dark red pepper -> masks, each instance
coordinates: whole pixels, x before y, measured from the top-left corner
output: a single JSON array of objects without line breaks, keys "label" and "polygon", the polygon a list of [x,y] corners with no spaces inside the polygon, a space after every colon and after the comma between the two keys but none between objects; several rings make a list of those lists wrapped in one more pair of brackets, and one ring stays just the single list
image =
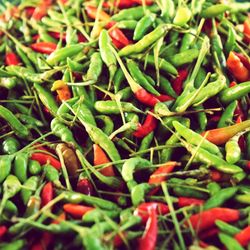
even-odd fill
[{"label": "dark red pepper", "polygon": [[179,197],[178,200],[178,205],[179,207],[183,207],[193,205],[198,206],[203,205],[205,201],[201,199],[192,198],[186,197]]},{"label": "dark red pepper", "polygon": [[212,228],[210,229],[209,229],[199,234],[199,237],[201,240],[205,240],[218,234],[220,231],[218,228]]},{"label": "dark red pepper", "polygon": [[84,179],[80,179],[77,184],[77,190],[76,188],[77,192],[83,193],[81,194],[92,195],[93,193],[93,186],[91,182],[86,178],[82,178]]},{"label": "dark red pepper", "polygon": [[6,234],[8,229],[7,228],[7,227],[3,225],[4,226],[0,226],[0,241],[2,237]]},{"label": "dark red pepper", "polygon": [[46,205],[53,199],[53,195],[54,191],[53,190],[53,186],[52,182],[49,182],[45,184],[41,192],[41,205],[42,207]]},{"label": "dark red pepper", "polygon": [[171,100],[175,100],[176,99],[171,96],[162,94],[158,96],[157,95],[157,99],[162,102],[166,102]]},{"label": "dark red pepper", "polygon": [[188,70],[184,68],[185,69],[182,69],[178,70],[178,76],[173,80],[172,85],[173,88],[177,94],[178,95],[180,95],[183,89],[183,84],[186,79],[188,75]]}]

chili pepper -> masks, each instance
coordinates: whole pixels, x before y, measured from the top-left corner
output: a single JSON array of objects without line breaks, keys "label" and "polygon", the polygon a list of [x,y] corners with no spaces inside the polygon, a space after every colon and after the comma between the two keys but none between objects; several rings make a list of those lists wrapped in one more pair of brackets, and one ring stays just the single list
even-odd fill
[{"label": "chili pepper", "polygon": [[140,123],[139,125],[135,132],[134,131],[133,136],[137,137],[138,138],[142,138],[146,136],[153,131],[154,131],[157,125],[157,119],[153,116],[151,114],[147,114],[146,118],[143,124],[141,125]]},{"label": "chili pepper", "polygon": [[2,239],[7,232],[7,230],[8,230],[6,226],[2,225],[0,227],[0,239]]},{"label": "chili pepper", "polygon": [[239,243],[234,239],[226,234],[222,233],[218,233],[220,234],[218,235],[221,242],[225,245],[228,250],[243,250],[243,249]]},{"label": "chili pepper", "polygon": [[176,196],[183,197],[191,198],[202,199],[207,199],[207,193],[195,189],[190,186],[186,186],[188,185],[184,186],[177,186],[173,187],[173,192]]},{"label": "chili pepper", "polygon": [[[167,174],[172,172],[176,166],[175,164],[170,165],[168,161],[167,163],[162,166],[161,166],[154,171],[150,176],[148,182],[150,184],[159,184],[167,179]],[[152,195],[153,195],[159,191],[160,187],[157,187],[152,190],[151,190],[149,194]]]},{"label": "chili pepper", "polygon": [[112,52],[110,51],[109,47],[110,43],[110,39],[109,38],[108,33],[106,30],[102,30],[99,40],[99,45],[101,57],[104,63],[105,63],[109,70],[109,80],[110,84],[112,82],[117,69],[116,63],[116,59]]},{"label": "chili pepper", "polygon": [[27,242],[25,241],[27,240],[21,239],[17,240],[15,240],[10,243],[5,243],[1,245],[2,248],[8,250],[19,250],[24,248]]},{"label": "chili pepper", "polygon": [[47,54],[49,55],[56,50],[57,46],[58,45],[52,42],[39,42],[37,43],[31,44],[30,47],[35,51],[43,54]]},{"label": "chili pepper", "polygon": [[238,210],[226,208],[216,207],[218,208],[212,208],[208,210],[193,215],[189,218],[190,222],[196,231],[200,232],[210,228],[214,225],[216,220],[220,220],[226,222],[233,222],[239,220],[240,216],[240,212]]},{"label": "chili pepper", "polygon": [[30,59],[29,58],[21,48],[17,46],[16,49],[16,51],[21,60],[28,69],[34,72],[34,68],[32,64]]},{"label": "chili pepper", "polygon": [[[96,101],[94,105],[96,110],[100,113],[105,114],[120,114],[121,111],[116,101]],[[126,102],[120,102],[121,108],[123,112],[130,112],[141,113],[141,110],[135,107],[132,103]]]},{"label": "chili pepper", "polygon": [[246,21],[245,19],[243,26],[244,24],[244,31],[243,29],[244,36],[244,41],[245,39],[246,43],[250,43],[250,21],[246,19]]},{"label": "chili pepper", "polygon": [[178,97],[177,96],[177,92],[176,92],[171,84],[165,77],[161,76],[160,77],[160,87],[162,90],[163,91],[168,95],[174,98]]},{"label": "chili pepper", "polygon": [[136,28],[137,22],[138,21],[132,20],[124,20],[122,21],[118,21],[120,22],[116,23],[117,28],[121,29],[134,30]]},{"label": "chili pepper", "polygon": [[95,208],[91,207],[83,206],[84,205],[73,204],[67,203],[69,204],[64,204],[63,208],[65,212],[69,214],[75,218],[77,219],[81,219],[83,215],[89,211],[93,210]]},{"label": "chili pepper", "polygon": [[236,38],[236,34],[234,29],[230,24],[228,27],[228,33],[227,40],[225,44],[225,50],[227,54],[228,56],[230,52],[234,50],[235,46]]},{"label": "chili pepper", "polygon": [[29,188],[27,190],[23,189],[22,189],[20,193],[21,195],[22,200],[25,205],[27,205],[28,202],[33,192],[36,191],[36,190],[38,186],[39,178],[36,176],[32,176],[26,180],[23,185],[25,188]]},{"label": "chili pepper", "polygon": [[243,64],[249,71],[250,69],[250,60],[245,56],[243,54],[234,52]]},{"label": "chili pepper", "polygon": [[138,40],[142,39],[142,38],[147,32],[150,28],[155,20],[156,16],[155,14],[148,13],[148,14],[141,18],[138,22],[136,26],[134,31],[133,40],[139,41]]},{"label": "chili pepper", "polygon": [[246,95],[250,92],[249,81],[248,82],[244,82],[227,89],[223,90],[220,94],[220,98],[221,102],[222,102],[226,104],[239,99]]},{"label": "chili pepper", "polygon": [[131,54],[134,54],[142,52],[159,39],[166,34],[166,33],[170,28],[168,25],[164,24],[160,25],[155,29],[155,30],[144,36],[141,40],[136,43],[135,44],[126,46],[126,47],[119,51],[119,56],[124,57],[122,56],[127,56]]},{"label": "chili pepper", "polygon": [[65,196],[64,200],[69,203],[77,204],[81,202],[83,202],[89,205],[99,207],[100,209],[113,210],[117,210],[117,205],[114,203],[110,201],[99,198],[98,197],[90,196],[75,192],[66,191],[64,192]]},{"label": "chili pepper", "polygon": [[36,83],[34,83],[34,87],[37,92],[38,95],[40,99],[43,104],[52,114],[56,114],[58,109],[58,106],[54,98],[51,93],[46,90],[45,88],[40,85]]},{"label": "chili pepper", "polygon": [[178,207],[183,207],[192,205],[195,206],[202,206],[204,204],[204,200],[200,199],[191,198],[187,197],[178,197]]},{"label": "chili pepper", "polygon": [[58,170],[61,169],[61,163],[55,158],[48,154],[44,153],[33,153],[30,158],[32,160],[38,161],[41,165],[44,165],[48,163],[56,169]]},{"label": "chili pepper", "polygon": [[26,126],[23,125],[10,110],[1,105],[0,106],[0,117],[3,119],[7,122],[8,122],[11,127],[18,137],[23,138],[27,138],[29,135],[29,131]]},{"label": "chili pepper", "polygon": [[2,199],[0,205],[0,213],[1,215],[4,208],[7,201],[8,200],[16,195],[21,189],[21,184],[17,178],[13,175],[8,175],[8,176],[3,183],[3,194]]},{"label": "chili pepper", "polygon": [[145,249],[149,250],[154,249],[157,241],[158,226],[157,223],[157,214],[156,209],[157,211],[157,207],[156,205],[152,205],[148,212],[149,212],[149,219],[148,219],[146,224],[146,228],[143,235],[139,240],[139,244],[138,248],[141,250],[141,249]]},{"label": "chili pepper", "polygon": [[237,105],[237,101],[234,101],[232,102],[227,106],[222,115],[217,125],[218,129],[219,128],[225,127],[231,123],[234,115],[235,110]]},{"label": "chili pepper", "polygon": [[220,145],[225,143],[238,133],[248,128],[250,124],[249,120],[246,120],[241,123],[230,126],[223,128],[219,128],[205,131],[201,133],[202,136],[206,136],[205,138],[209,141],[216,145]]},{"label": "chili pepper", "polygon": [[88,211],[82,216],[82,221],[86,223],[91,223],[95,222],[96,219],[100,221],[106,220],[105,219],[105,217],[109,217],[111,219],[117,218],[119,215],[119,210],[111,210],[113,211],[108,210],[92,209]]},{"label": "chili pepper", "polygon": [[68,47],[57,49],[52,53],[49,56],[46,61],[47,61],[48,64],[53,65],[57,64],[59,62],[64,60],[69,57],[71,57],[78,53],[82,51],[85,45],[86,44],[81,43],[77,44],[69,45]]},{"label": "chili pepper", "polygon": [[52,86],[51,91],[56,91],[58,95],[59,100],[61,101],[65,101],[71,99],[71,94],[70,90],[68,86],[65,82],[61,80],[58,80],[54,82]]},{"label": "chili pepper", "polygon": [[[212,143],[205,139],[200,135],[192,131],[191,129],[187,128],[177,121],[173,121],[173,125],[177,132],[183,137],[190,143],[198,146],[198,145],[211,153],[212,153],[220,157],[222,157],[222,155],[218,147]],[[191,138],[190,140],[190,136],[191,134]]]},{"label": "chili pepper", "polygon": [[42,170],[41,166],[39,162],[35,160],[29,160],[28,165],[28,169],[30,174],[32,175],[36,175],[40,174],[40,173]]},{"label": "chili pepper", "polygon": [[[142,140],[140,146],[138,150],[139,152],[142,151],[143,151],[149,148],[151,144],[154,137],[154,133],[152,130],[152,132],[145,136]],[[141,154],[142,157],[144,154]]]},{"label": "chili pepper", "polygon": [[203,10],[202,11],[200,15],[202,16],[200,17],[207,18],[212,18],[224,13],[226,11],[230,10],[230,7],[228,5],[224,4],[216,4],[211,6],[210,6],[207,8],[206,8]]},{"label": "chili pepper", "polygon": [[226,188],[222,189],[215,194],[207,200],[205,204],[204,205],[204,210],[210,209],[216,207],[218,207],[222,205],[229,199],[233,197],[236,193],[238,189],[236,188],[238,187],[228,187],[230,188]]},{"label": "chili pepper", "polygon": [[12,156],[5,155],[1,155],[3,156],[0,156],[0,183],[1,183],[7,178],[11,171],[11,165],[13,158]]},{"label": "chili pepper", "polygon": [[241,82],[247,81],[249,78],[249,71],[243,64],[234,52],[231,51],[227,59],[227,67],[236,79]]},{"label": "chili pepper", "polygon": [[184,82],[188,75],[188,70],[184,68],[185,69],[182,69],[178,70],[178,75],[173,81],[173,83],[172,81],[174,91],[178,94],[176,95],[180,95],[180,94],[182,91],[183,86],[183,82]]},{"label": "chili pepper", "polygon": [[20,153],[16,155],[14,162],[14,173],[17,178],[18,178],[21,183],[23,183],[27,180],[27,176],[28,160],[28,155],[25,153]]},{"label": "chili pepper", "polygon": [[52,166],[48,164],[47,164],[43,167],[44,171],[46,180],[50,182],[54,182],[53,183],[58,181],[59,179],[59,174],[57,170]]},{"label": "chili pepper", "polygon": [[7,66],[14,65],[19,65],[20,63],[20,61],[16,54],[13,52],[8,52],[7,54],[6,52],[5,59],[5,63]]},{"label": "chili pepper", "polygon": [[246,247],[250,241],[249,233],[250,231],[250,226],[247,226],[247,227],[243,229],[239,232],[236,233],[234,237],[239,243],[241,246]]},{"label": "chili pepper", "polygon": [[[89,5],[88,4],[85,8],[87,14],[90,18],[95,19],[96,19],[97,15],[97,8],[93,6]],[[110,20],[110,16],[105,12],[101,10],[99,14],[99,20],[102,21],[108,21]]]},{"label": "chili pepper", "polygon": [[41,194],[41,206],[43,207],[49,203],[53,198],[53,187],[52,182],[47,182],[42,189]]},{"label": "chili pepper", "polygon": [[215,182],[211,182],[207,185],[208,191],[209,189],[210,195],[211,197],[220,191],[221,189],[220,185],[216,182],[217,180],[218,179],[220,180],[222,178],[221,173],[214,170],[210,172],[211,175],[218,173],[218,175],[219,173],[218,178],[213,178],[212,180]]},{"label": "chili pepper", "polygon": [[112,41],[116,41],[121,45],[117,46],[119,49],[129,45],[130,43],[130,41],[128,39],[120,29],[116,28],[110,28],[112,29],[108,32],[110,37],[111,37]]},{"label": "chili pepper", "polygon": [[[96,144],[93,145],[94,155],[94,164],[95,166],[98,165],[109,163],[110,161],[104,151],[103,151],[101,147],[100,147]],[[112,165],[111,165],[101,169],[100,170],[100,171],[103,175],[108,176],[115,176],[114,170]]]},{"label": "chili pepper", "polygon": [[227,235],[233,236],[241,231],[240,229],[232,225],[227,223],[220,220],[216,220],[218,221],[215,221],[216,226],[224,233],[229,234]]},{"label": "chili pepper", "polygon": [[175,25],[182,26],[186,24],[190,19],[192,15],[192,14],[188,7],[184,5],[180,5],[180,7],[179,5],[176,11],[176,14],[174,18],[173,22]]},{"label": "chili pepper", "polygon": [[86,195],[92,195],[93,191],[93,187],[90,181],[86,178],[81,178],[83,179],[79,179],[77,185],[76,191]]},{"label": "chili pepper", "polygon": [[3,153],[11,155],[12,154],[16,153],[20,148],[20,144],[18,140],[16,138],[12,137],[7,137],[2,143],[2,149]]}]

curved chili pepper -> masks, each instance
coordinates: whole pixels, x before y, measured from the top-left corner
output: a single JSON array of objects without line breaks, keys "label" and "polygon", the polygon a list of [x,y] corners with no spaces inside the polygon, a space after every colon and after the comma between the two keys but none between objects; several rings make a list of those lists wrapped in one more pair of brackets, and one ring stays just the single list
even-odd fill
[{"label": "curved chili pepper", "polygon": [[183,84],[186,79],[188,75],[188,70],[185,68],[183,69],[178,70],[178,76],[173,80],[172,85],[173,88],[177,94],[178,95],[180,95],[182,91],[183,87]]},{"label": "curved chili pepper", "polygon": [[60,161],[59,161],[55,158],[50,155],[49,155],[45,153],[33,153],[30,158],[31,160],[35,160],[39,162],[42,165],[44,165],[48,163],[52,166],[58,170],[62,169],[61,168],[61,164]]},{"label": "curved chili pepper", "polygon": [[140,123],[137,129],[133,134],[134,136],[138,138],[142,138],[144,137],[153,131],[154,131],[157,126],[157,120],[153,115],[149,114],[147,114],[146,118],[143,124],[141,125]]},{"label": "curved chili pepper", "polygon": [[93,210],[94,209],[96,208],[84,206],[83,205],[73,204],[67,203],[69,204],[64,204],[63,208],[65,212],[69,214],[75,218],[77,219],[81,219],[83,215],[89,211]]},{"label": "curved chili pepper", "polygon": [[240,219],[240,213],[238,210],[226,208],[216,207],[218,208],[213,208],[202,212],[197,214],[192,215],[189,219],[190,222],[194,229],[198,232],[200,232],[208,229],[214,226],[216,220],[221,220],[225,222],[232,222],[236,221]]},{"label": "curved chili pepper", "polygon": [[34,43],[29,46],[35,51],[43,54],[48,54],[48,55],[55,51],[57,47],[57,44],[56,44],[52,42],[36,42],[38,43]]},{"label": "curved chili pepper", "polygon": [[247,226],[247,227],[243,229],[233,237],[239,242],[241,246],[245,247],[249,244],[250,240],[250,226]]},{"label": "curved chili pepper", "polygon": [[243,64],[234,52],[231,51],[227,59],[227,67],[231,72],[236,79],[241,82],[243,82],[248,80],[250,76],[250,72],[249,71]]},{"label": "curved chili pepper", "polygon": [[16,54],[13,52],[7,52],[5,56],[5,63],[7,66],[14,65],[19,65],[20,63],[20,61]]},{"label": "curved chili pepper", "polygon": [[42,207],[48,204],[53,198],[53,186],[52,182],[49,182],[45,184],[41,192],[41,203]]},{"label": "curved chili pepper", "polygon": [[143,223],[145,224],[150,217],[150,211],[152,208],[152,206],[156,206],[156,211],[158,215],[164,215],[169,213],[169,209],[168,205],[164,204],[165,203],[155,202],[144,202],[146,203],[142,203],[135,209],[134,214],[135,215],[141,217]]},{"label": "curved chili pepper", "polygon": [[155,247],[157,240],[158,229],[157,220],[157,206],[153,204],[149,210],[149,217],[146,224],[145,230],[143,235],[139,240],[139,244],[138,249],[141,250],[151,250],[155,249]]}]

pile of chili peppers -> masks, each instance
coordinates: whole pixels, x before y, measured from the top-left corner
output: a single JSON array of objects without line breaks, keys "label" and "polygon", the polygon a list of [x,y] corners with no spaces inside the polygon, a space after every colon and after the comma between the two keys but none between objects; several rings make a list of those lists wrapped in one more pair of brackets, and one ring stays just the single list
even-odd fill
[{"label": "pile of chili peppers", "polygon": [[0,5],[0,157],[0,249],[42,249],[85,249],[89,250],[114,249],[230,249],[238,250],[250,247],[250,111],[250,3],[210,0],[90,0],[22,0]]}]

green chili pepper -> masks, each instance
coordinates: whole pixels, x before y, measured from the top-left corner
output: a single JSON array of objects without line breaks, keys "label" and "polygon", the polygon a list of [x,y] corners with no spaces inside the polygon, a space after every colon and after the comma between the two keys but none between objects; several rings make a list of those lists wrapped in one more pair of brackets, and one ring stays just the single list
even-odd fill
[{"label": "green chili pepper", "polygon": [[219,235],[218,235],[221,242],[225,245],[228,250],[241,250],[245,249],[237,242],[237,240],[228,235],[223,233],[219,233]]},{"label": "green chili pepper", "polygon": [[18,239],[20,240],[16,240],[10,243],[6,243],[0,244],[0,248],[8,250],[20,250],[24,249],[26,244],[26,240],[22,239]]},{"label": "green chili pepper", "polygon": [[67,65],[72,72],[82,72],[84,69],[84,65],[71,59],[68,57],[67,58]]},{"label": "green chili pepper", "polygon": [[43,167],[45,175],[45,178],[50,182],[58,181],[59,179],[59,174],[57,170],[52,166],[48,164]]},{"label": "green chili pepper", "polygon": [[42,168],[38,161],[33,160],[29,160],[28,165],[28,169],[30,174],[33,175],[37,175],[41,173],[42,169]]},{"label": "green chili pepper", "polygon": [[[39,179],[37,176],[32,176],[26,180],[23,185],[24,188],[23,187],[20,193],[22,200],[24,204],[24,205],[28,205],[27,204],[32,194],[36,191],[37,187],[38,187]],[[24,189],[26,188],[28,188],[29,189]]]},{"label": "green chili pepper", "polygon": [[222,206],[224,203],[235,195],[238,189],[237,187],[228,187],[230,188],[226,188],[222,189],[215,194],[207,200],[205,204],[204,205],[204,209],[206,210],[211,208],[218,207]]},{"label": "green chili pepper", "polygon": [[[154,136],[154,132],[152,130],[152,132],[145,136],[142,140],[140,146],[138,150],[139,152],[145,150],[149,148],[153,140]],[[142,157],[146,154],[144,153],[140,155],[142,156],[140,157]]]},{"label": "green chili pepper", "polygon": [[16,155],[14,162],[14,173],[17,178],[18,178],[21,183],[23,183],[27,180],[27,176],[28,160],[28,154],[26,153],[20,153]]},{"label": "green chili pepper", "polygon": [[134,31],[133,40],[137,41],[141,39],[145,35],[152,25],[155,20],[156,16],[155,14],[149,13],[143,17],[138,21]]},{"label": "green chili pepper", "polygon": [[235,46],[236,40],[236,33],[234,29],[230,24],[228,27],[228,33],[227,40],[225,44],[225,51],[227,55],[229,55],[230,51],[233,51]]},{"label": "green chili pepper", "polygon": [[151,190],[151,185],[147,183],[142,183],[140,184],[139,184],[135,186],[131,189],[131,197],[132,203],[134,206],[138,206],[141,203],[145,201],[145,197],[144,199],[145,193],[146,193]]},{"label": "green chili pepper", "polygon": [[0,183],[2,183],[10,173],[11,171],[11,165],[13,158],[12,156],[3,155],[1,156],[0,157]]},{"label": "green chili pepper", "polygon": [[228,105],[224,111],[217,125],[218,129],[219,128],[225,127],[232,124],[232,120],[234,115],[234,112],[237,106],[237,101],[234,101]]},{"label": "green chili pepper", "polygon": [[[199,126],[201,132],[204,131],[205,131],[207,124],[207,116],[205,112],[198,112],[196,115],[198,120]],[[204,110],[204,109],[203,105],[199,105],[199,106],[194,107],[194,110]]]},{"label": "green chili pepper", "polygon": [[191,63],[196,59],[198,58],[199,54],[199,50],[197,49],[189,49],[174,55],[170,58],[170,62],[176,67],[182,66],[182,65],[186,64]]},{"label": "green chili pepper", "polygon": [[103,126],[101,128],[103,132],[109,136],[114,130],[114,123],[112,119],[108,116],[104,115],[99,115],[94,117],[98,120],[101,120],[103,124]]},{"label": "green chili pepper", "polygon": [[181,42],[180,52],[183,52],[188,50],[189,48],[190,50],[190,47],[195,39],[196,30],[191,28],[189,32],[184,34],[184,35]]},{"label": "green chili pepper", "polygon": [[160,87],[163,92],[164,90],[164,93],[169,95],[175,98],[177,97],[177,95],[173,88],[171,84],[168,80],[168,79],[162,76],[160,76]]},{"label": "green chili pepper", "polygon": [[136,27],[138,22],[134,20],[122,20],[118,22],[117,25],[118,28],[121,29],[135,30]]},{"label": "green chili pepper", "polygon": [[27,138],[29,135],[29,131],[26,126],[23,125],[10,110],[1,105],[0,106],[0,117],[6,121],[11,127],[17,136],[21,138]]},{"label": "green chili pepper", "polygon": [[94,235],[92,235],[94,234],[90,232],[86,234],[85,234],[83,238],[82,237],[83,244],[86,250],[103,250],[106,249],[102,246],[101,241],[99,238]]},{"label": "green chili pepper", "polygon": [[108,211],[98,209],[94,209],[90,211],[89,211],[83,215],[82,220],[83,222],[88,223],[92,223],[96,221],[101,221],[105,220],[106,215],[107,216],[112,219],[117,218],[119,215],[119,210],[115,210],[111,211],[107,210]]},{"label": "green chili pepper", "polygon": [[208,189],[210,193],[211,198],[212,197],[218,193],[219,191],[220,193],[221,188],[219,184],[215,182],[210,182],[207,186]]},{"label": "green chili pepper", "polygon": [[3,87],[9,89],[9,90],[13,88],[17,85],[17,78],[15,77],[8,77],[4,78],[0,78],[0,87]]},{"label": "green chili pepper", "polygon": [[195,189],[190,186],[190,187],[186,185],[184,186],[179,186],[173,187],[173,191],[176,196],[197,198],[198,199],[206,199],[207,197],[207,193]]},{"label": "green chili pepper", "polygon": [[11,155],[12,154],[16,153],[20,148],[21,147],[19,142],[16,138],[12,137],[7,137],[2,143],[2,149],[3,153]]},{"label": "green chili pepper", "polygon": [[174,18],[173,23],[176,25],[182,26],[186,24],[190,19],[192,15],[192,12],[190,10],[187,6],[179,6],[176,11],[176,14]]},{"label": "green chili pepper", "polygon": [[137,82],[144,88],[151,93],[155,95],[159,95],[161,94],[157,91],[155,89],[148,81],[146,77],[143,74],[138,66],[133,60],[129,59],[127,59],[127,66],[131,75],[134,79]]},{"label": "green chili pepper", "polygon": [[241,231],[240,229],[232,225],[220,220],[216,220],[215,222],[216,226],[220,229],[220,231],[228,235],[233,236]]},{"label": "green chili pepper", "polygon": [[250,93],[250,81],[248,81],[239,84],[233,87],[224,89],[220,94],[220,101],[225,104],[227,104],[233,101],[238,100],[249,93]]},{"label": "green chili pepper", "polygon": [[230,9],[229,5],[223,4],[214,4],[216,5],[208,6],[210,7],[204,9],[200,14],[201,17],[206,18],[211,18],[216,17],[221,14],[222,14],[226,11],[230,10]]},{"label": "green chili pepper", "polygon": [[163,25],[160,25],[154,30],[148,34],[144,36],[141,40],[136,43],[135,44],[126,46],[126,47],[119,51],[119,56],[124,57],[122,56],[127,56],[133,54],[141,53],[142,52],[159,39],[163,36],[166,35],[167,31],[172,27],[166,24],[161,24]]},{"label": "green chili pepper", "polygon": [[[120,114],[120,112],[121,112],[117,103],[118,102],[112,101],[98,101],[96,102],[95,103],[95,108],[99,113],[106,114]],[[130,112],[141,113],[142,111],[134,106],[132,103],[126,102],[120,102],[122,111],[125,112]]]},{"label": "green chili pepper", "polygon": [[8,200],[16,195],[21,189],[21,184],[19,180],[13,175],[8,175],[8,176],[5,180],[3,184],[3,195],[2,199],[0,203],[0,213],[1,215],[4,208],[7,201]]},{"label": "green chili pepper", "polygon": [[122,70],[120,69],[122,68],[118,68],[114,77],[114,90],[116,94],[120,89],[120,87],[122,83],[125,79],[125,77]]},{"label": "green chili pepper", "polygon": [[75,44],[67,46],[67,47],[55,50],[54,52],[50,54],[46,61],[47,61],[48,64],[52,65],[56,65],[57,63],[62,61],[68,58],[69,57],[71,57],[80,52],[81,52],[86,45],[81,43],[77,44]]},{"label": "green chili pepper", "polygon": [[218,156],[218,157],[222,157],[222,155],[219,148],[214,144],[210,142],[200,135],[191,130],[192,129],[187,128],[177,121],[173,121],[173,125],[178,133],[179,134],[183,137],[190,143],[198,146],[199,144],[199,147],[203,148],[211,153],[212,153]]},{"label": "green chili pepper", "polygon": [[112,82],[116,72],[117,68],[117,63],[115,55],[112,52],[109,47],[111,43],[108,33],[106,30],[102,30],[102,31],[99,38],[99,45],[101,57],[103,61],[106,65],[108,67],[109,73],[109,83],[111,83]]}]

